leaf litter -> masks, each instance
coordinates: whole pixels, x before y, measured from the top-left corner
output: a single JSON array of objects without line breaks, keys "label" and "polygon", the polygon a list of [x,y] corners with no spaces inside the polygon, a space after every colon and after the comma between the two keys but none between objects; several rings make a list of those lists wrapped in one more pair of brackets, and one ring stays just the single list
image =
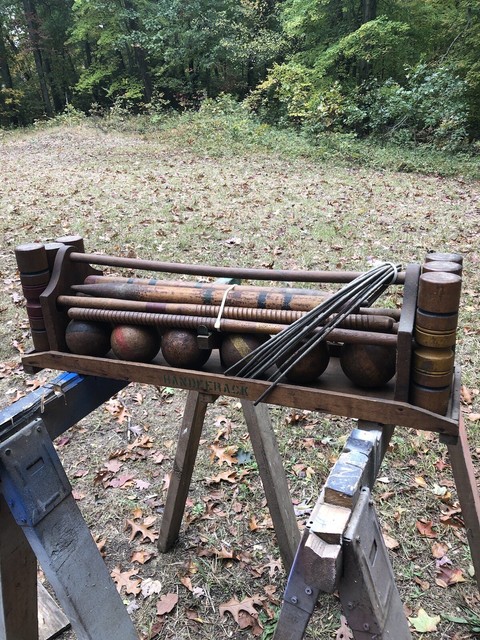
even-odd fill
[{"label": "leaf litter", "polygon": [[[318,166],[306,161],[247,155],[236,159],[199,157],[187,149],[172,147],[161,138],[101,132],[85,128],[39,131],[6,137],[0,201],[4,211],[15,211],[15,225],[10,214],[0,215],[4,241],[2,316],[0,348],[0,385],[4,393],[4,406],[38,388],[43,378],[25,376],[19,365],[19,356],[31,346],[12,248],[24,242],[49,241],[61,235],[80,233],[91,251],[234,266],[266,265],[276,268],[364,268],[369,255],[421,262],[426,251],[448,249],[465,253],[465,297],[457,351],[463,372],[462,404],[465,412],[477,471],[480,458],[480,403],[477,367],[479,292],[478,217],[470,215],[480,200],[478,185],[436,177]],[[239,471],[247,436],[237,401],[226,400],[207,421],[179,542],[167,556],[158,553],[156,545],[185,394],[168,386],[158,390],[142,385],[131,385],[55,442],[84,513],[143,638],[230,637],[243,625],[245,637],[257,637],[262,625],[266,631],[279,608],[279,597],[286,582],[257,474],[248,459]],[[391,556],[403,601],[413,606],[410,623],[425,638],[453,637],[466,629],[442,615],[472,604],[475,591],[468,569],[470,561],[454,487],[444,481],[452,476],[443,448],[430,439],[414,442],[417,436],[398,430],[384,465],[389,484],[377,506],[393,546]],[[299,409],[272,411],[293,494],[297,504],[312,505],[351,425]],[[334,598],[323,598],[321,615],[317,611],[305,638],[327,640],[348,630]],[[445,554],[431,555],[431,542],[445,545]],[[226,488],[220,501],[208,497],[218,487]],[[142,584],[147,592],[152,584],[164,590],[142,597]],[[297,509],[300,528],[304,523],[309,509]],[[65,200],[76,215],[65,218]],[[417,608],[417,589],[422,588],[422,608]],[[45,162],[28,152],[35,147]],[[185,562],[198,570],[184,573]],[[89,469],[87,474],[75,475],[80,468]],[[301,241],[302,251],[291,251]]]}]

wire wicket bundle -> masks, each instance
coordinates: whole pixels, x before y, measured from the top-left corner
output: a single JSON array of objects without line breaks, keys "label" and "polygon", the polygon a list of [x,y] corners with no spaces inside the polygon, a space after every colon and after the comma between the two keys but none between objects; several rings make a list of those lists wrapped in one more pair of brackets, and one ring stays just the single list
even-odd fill
[{"label": "wire wicket bundle", "polygon": [[273,382],[253,404],[258,404],[270,393],[284,375],[305,356],[351,313],[361,306],[368,307],[395,281],[401,266],[386,262],[362,274],[307,313],[278,334],[250,353],[226,371],[227,375],[248,378],[257,378],[265,374],[276,363],[278,368],[267,380]]}]

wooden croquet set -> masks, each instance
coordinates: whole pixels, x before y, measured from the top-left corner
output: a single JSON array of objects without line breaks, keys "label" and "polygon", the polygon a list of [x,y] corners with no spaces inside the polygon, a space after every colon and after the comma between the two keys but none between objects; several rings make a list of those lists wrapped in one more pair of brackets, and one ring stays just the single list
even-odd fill
[{"label": "wooden croquet set", "polygon": [[[132,640],[137,634],[73,498],[70,485],[53,446],[54,439],[132,381],[188,390],[159,538],[159,550],[166,552],[178,539],[207,407],[222,395],[240,399],[285,569],[289,575],[274,640],[301,640],[320,596],[338,591],[345,616],[356,640],[411,639],[370,493],[395,426],[435,431],[447,445],[477,579],[480,584],[480,500],[460,408],[460,371],[455,362],[455,343],[461,295],[462,256],[455,254],[428,254],[423,265],[380,263],[363,272],[331,271],[283,271],[190,265],[85,253],[83,239],[74,235],[50,244],[23,244],[15,250],[34,348],[21,359],[27,372],[48,368],[67,372],[0,413],[0,462],[2,527],[0,553],[0,637],[10,640],[38,639],[36,560],[40,564],[79,640]],[[324,486],[303,532],[299,531],[283,465],[266,403],[324,412],[358,420]],[[381,301],[383,294],[393,291],[403,300],[399,309]],[[42,640],[57,632],[47,632],[40,627]]]}]

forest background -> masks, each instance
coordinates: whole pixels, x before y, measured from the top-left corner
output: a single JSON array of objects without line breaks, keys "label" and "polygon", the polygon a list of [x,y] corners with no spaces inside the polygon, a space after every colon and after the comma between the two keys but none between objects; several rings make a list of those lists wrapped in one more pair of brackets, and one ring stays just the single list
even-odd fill
[{"label": "forest background", "polygon": [[0,127],[27,125],[72,109],[88,114],[103,114],[119,108],[135,113],[158,114],[169,108],[180,110],[199,107],[205,99],[229,94],[255,112],[266,123],[297,128],[314,140],[325,132],[345,133],[353,137],[380,136],[402,144],[430,143],[446,151],[477,152],[480,127],[480,0],[0,0]]}]

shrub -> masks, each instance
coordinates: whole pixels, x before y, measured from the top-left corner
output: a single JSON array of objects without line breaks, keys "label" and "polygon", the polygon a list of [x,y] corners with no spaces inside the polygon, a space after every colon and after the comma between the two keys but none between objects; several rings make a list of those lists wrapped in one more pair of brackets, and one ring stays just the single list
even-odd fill
[{"label": "shrub", "polygon": [[464,81],[449,68],[440,66],[435,68],[420,63],[406,75],[406,81],[403,86],[391,79],[379,86],[370,88],[367,92],[365,101],[368,106],[368,125],[373,134],[380,134],[404,141],[423,142],[433,143],[443,150],[459,150],[467,141],[467,121],[468,117],[467,96],[467,87]]}]

